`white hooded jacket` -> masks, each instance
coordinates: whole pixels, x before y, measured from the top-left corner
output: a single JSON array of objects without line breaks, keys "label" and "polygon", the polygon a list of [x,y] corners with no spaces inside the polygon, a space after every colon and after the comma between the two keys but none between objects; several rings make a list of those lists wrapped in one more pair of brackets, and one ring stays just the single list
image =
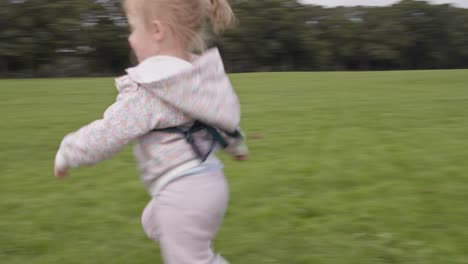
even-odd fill
[{"label": "white hooded jacket", "polygon": [[[103,119],[97,120],[66,136],[61,144],[55,160],[57,168],[64,170],[68,168],[94,164],[111,157],[132,141],[136,141],[135,153],[142,179],[151,195],[155,196],[167,183],[192,171],[200,170],[200,166],[222,168],[221,162],[212,154],[203,164],[182,135],[176,133],[150,132],[155,129],[179,126],[190,126],[197,120],[227,132],[232,132],[239,128],[240,116],[240,108],[238,98],[224,70],[223,63],[217,49],[212,49],[197,57],[193,57],[192,63],[174,57],[164,56],[157,56],[149,58],[133,68],[127,69],[128,74],[116,79],[116,86],[119,93],[116,102],[105,111]],[[235,155],[246,155],[248,151],[242,139],[226,138],[230,144],[226,152]],[[198,146],[205,151],[209,150],[211,139],[206,133],[199,133],[194,136]]]}]

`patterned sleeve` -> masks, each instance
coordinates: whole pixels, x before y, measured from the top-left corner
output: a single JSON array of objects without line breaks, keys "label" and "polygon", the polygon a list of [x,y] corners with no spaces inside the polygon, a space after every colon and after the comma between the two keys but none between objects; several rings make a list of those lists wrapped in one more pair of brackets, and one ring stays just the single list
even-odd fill
[{"label": "patterned sleeve", "polygon": [[66,136],[62,141],[55,160],[57,168],[63,170],[72,167],[78,167],[84,165],[92,165],[109,158],[118,153],[125,146],[135,139],[145,134],[157,125],[157,119],[151,108],[152,100],[144,94],[144,89],[137,89],[121,92],[117,98],[116,102],[108,108],[104,114],[103,119],[97,120]]}]

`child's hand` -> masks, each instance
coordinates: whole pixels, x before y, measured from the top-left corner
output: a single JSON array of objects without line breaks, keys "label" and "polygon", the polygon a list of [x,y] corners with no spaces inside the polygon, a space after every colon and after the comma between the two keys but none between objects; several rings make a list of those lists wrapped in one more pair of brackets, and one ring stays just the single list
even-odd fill
[{"label": "child's hand", "polygon": [[58,169],[54,164],[54,173],[57,178],[62,179],[68,176],[69,175],[68,170],[64,170]]},{"label": "child's hand", "polygon": [[248,159],[248,155],[237,155],[233,158],[235,158],[235,160],[240,161],[244,161]]}]

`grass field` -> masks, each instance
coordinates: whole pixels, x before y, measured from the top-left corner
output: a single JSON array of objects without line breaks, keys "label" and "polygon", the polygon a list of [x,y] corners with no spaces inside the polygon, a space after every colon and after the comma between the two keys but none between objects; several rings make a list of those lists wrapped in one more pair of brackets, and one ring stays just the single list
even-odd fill
[{"label": "grass field", "polygon": [[[242,100],[243,126],[247,133],[251,150],[250,162],[236,163],[223,156],[231,188],[230,208],[216,242],[216,248],[234,264],[368,264],[391,263],[427,264],[468,263],[468,70],[452,71],[379,72],[367,73],[289,73],[247,74],[233,75],[232,80]],[[116,94],[112,79],[0,80],[0,264],[42,263],[47,264],[114,264],[161,263],[157,246],[146,238],[140,226],[140,215],[149,198],[139,181],[130,146],[114,158],[95,167],[73,170],[71,177],[64,181],[54,180],[52,162],[59,143],[65,134],[101,116],[106,107],[113,102]]]}]

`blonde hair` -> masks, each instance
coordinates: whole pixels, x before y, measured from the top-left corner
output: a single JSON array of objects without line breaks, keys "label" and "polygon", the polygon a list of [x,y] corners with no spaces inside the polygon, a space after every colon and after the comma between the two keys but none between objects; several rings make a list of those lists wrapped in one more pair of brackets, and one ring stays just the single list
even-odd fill
[{"label": "blonde hair", "polygon": [[228,0],[123,0],[123,5],[125,12],[142,18],[144,22],[148,25],[156,18],[161,21],[170,26],[175,35],[188,51],[202,51],[206,48],[211,32],[218,36],[226,29],[234,25],[235,21],[235,17]]}]

